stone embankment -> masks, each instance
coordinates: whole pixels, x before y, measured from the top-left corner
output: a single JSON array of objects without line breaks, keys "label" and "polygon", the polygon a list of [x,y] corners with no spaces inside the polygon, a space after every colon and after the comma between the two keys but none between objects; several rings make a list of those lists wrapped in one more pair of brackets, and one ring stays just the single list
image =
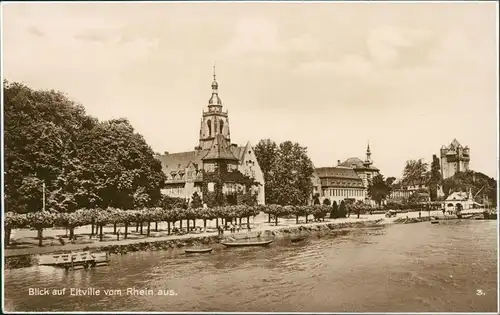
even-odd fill
[{"label": "stone embankment", "polygon": [[[347,233],[349,229],[367,228],[381,225],[383,219],[376,220],[366,220],[355,222],[344,222],[340,223],[330,222],[325,222],[283,227],[277,226],[270,226],[263,229],[250,232],[232,233],[225,232],[223,236],[213,235],[192,235],[192,237],[177,238],[173,238],[166,240],[156,240],[153,238],[139,242],[127,243],[127,242],[89,248],[85,247],[80,250],[84,251],[88,250],[92,252],[107,252],[111,254],[123,255],[130,252],[145,251],[174,250],[179,248],[190,247],[213,246],[216,250],[224,245],[219,244],[222,239],[227,238],[231,238],[236,240],[245,239],[262,238],[280,240],[286,239],[296,235],[306,236],[304,237]],[[38,264],[38,255],[34,254],[27,254],[25,255],[9,256],[5,258],[5,269],[22,268],[29,267]],[[52,253],[60,253],[71,252],[70,248],[66,250],[56,249]]]}]

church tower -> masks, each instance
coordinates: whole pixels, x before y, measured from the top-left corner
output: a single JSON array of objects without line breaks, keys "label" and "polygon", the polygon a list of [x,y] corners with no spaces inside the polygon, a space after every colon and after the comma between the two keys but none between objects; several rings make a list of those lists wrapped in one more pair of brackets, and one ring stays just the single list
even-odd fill
[{"label": "church tower", "polygon": [[214,66],[213,70],[212,95],[208,102],[208,111],[203,110],[200,129],[199,149],[203,150],[210,149],[217,135],[221,135],[226,142],[230,144],[230,133],[228,116],[228,112],[222,110],[223,105],[218,92],[218,82],[216,81],[215,66]]}]

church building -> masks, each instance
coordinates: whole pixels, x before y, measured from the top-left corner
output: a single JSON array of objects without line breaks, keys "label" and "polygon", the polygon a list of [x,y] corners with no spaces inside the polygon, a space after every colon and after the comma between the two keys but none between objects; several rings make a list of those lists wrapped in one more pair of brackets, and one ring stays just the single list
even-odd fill
[{"label": "church building", "polygon": [[[259,185],[253,185],[251,189],[257,196],[257,202],[263,205],[265,201],[264,178],[253,149],[249,141],[243,147],[231,143],[231,139],[228,112],[223,110],[223,104],[218,91],[219,86],[216,77],[214,68],[212,87],[212,94],[208,102],[207,109],[202,112],[199,137],[199,142],[193,151],[167,154],[155,156],[161,161],[163,171],[167,177],[166,188],[161,192],[172,197],[178,197],[189,200],[196,191],[202,197],[203,173],[208,174],[220,173],[223,167],[225,174],[240,173],[246,177],[254,180]],[[246,189],[234,181],[228,180],[223,183],[222,191],[224,195],[229,195]],[[215,182],[207,182],[208,191],[214,191]]]}]

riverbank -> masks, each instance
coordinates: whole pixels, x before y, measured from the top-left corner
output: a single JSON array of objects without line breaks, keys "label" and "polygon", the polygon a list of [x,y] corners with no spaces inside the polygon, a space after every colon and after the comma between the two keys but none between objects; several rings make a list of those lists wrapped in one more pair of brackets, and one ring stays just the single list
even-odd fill
[{"label": "riverbank", "polygon": [[261,238],[278,240],[288,238],[295,235],[302,235],[307,237],[314,235],[318,236],[330,234],[331,232],[353,228],[365,228],[379,226],[392,220],[377,219],[371,220],[350,218],[348,222],[334,222],[337,220],[332,220],[324,222],[314,222],[292,226],[285,226],[281,225],[275,226],[265,226],[255,229],[250,232],[246,230],[234,233],[230,233],[226,232],[220,236],[215,233],[176,235],[143,239],[130,239],[118,241],[104,242],[97,242],[89,244],[69,244],[62,246],[55,246],[34,248],[16,249],[5,250],[5,269],[22,268],[32,266],[38,264],[38,256],[44,254],[65,253],[75,251],[105,252],[122,255],[131,252],[144,251],[171,250],[179,248],[200,247],[200,246],[223,247],[219,244],[222,239],[230,238],[237,239]]},{"label": "riverbank", "polygon": [[[294,219],[281,219],[277,226],[267,221],[267,215],[259,215],[251,225],[251,232],[245,229],[235,233],[225,232],[223,237],[218,236],[216,232],[206,232],[197,234],[167,235],[163,232],[151,232],[151,237],[132,235],[136,238],[116,240],[111,233],[107,233],[105,240],[101,242],[96,240],[84,243],[20,248],[8,248],[4,250],[5,260],[5,269],[30,267],[37,264],[39,255],[71,252],[76,251],[107,252],[111,254],[125,254],[129,252],[143,251],[170,250],[178,248],[200,247],[210,245],[216,248],[222,239],[229,236],[236,239],[255,238],[259,235],[266,238],[275,239],[286,238],[295,235],[303,235],[307,237],[310,234],[322,235],[351,228],[359,228],[401,223],[416,223],[429,220],[428,216],[423,215],[419,218],[419,212],[409,212],[397,217],[387,218],[383,214],[363,215],[359,218],[352,216],[350,218],[328,219],[324,222],[312,222],[306,223],[300,220],[298,225]],[[434,212],[430,215],[438,217],[440,213]],[[49,233],[54,233],[58,230],[48,230]]]}]

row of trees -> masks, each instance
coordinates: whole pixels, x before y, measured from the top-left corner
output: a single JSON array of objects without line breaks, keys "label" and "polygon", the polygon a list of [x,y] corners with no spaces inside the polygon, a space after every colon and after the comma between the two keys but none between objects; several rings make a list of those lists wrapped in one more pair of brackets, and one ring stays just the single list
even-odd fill
[{"label": "row of trees", "polygon": [[305,217],[306,224],[310,216],[324,221],[325,217],[336,218],[344,217],[351,212],[359,214],[367,210],[366,205],[362,203],[346,202],[342,201],[338,208],[335,202],[333,207],[322,205],[312,205],[298,206],[266,205],[252,206],[242,205],[207,208],[191,208],[193,207],[166,209],[157,207],[138,210],[124,210],[110,207],[105,209],[96,208],[92,209],[80,209],[70,213],[53,210],[25,213],[7,212],[5,216],[5,238],[7,246],[10,241],[10,234],[13,229],[32,228],[38,231],[39,246],[42,246],[43,234],[44,229],[55,227],[63,227],[69,230],[69,239],[73,239],[75,228],[91,224],[91,235],[99,234],[101,242],[103,238],[103,227],[110,224],[114,224],[114,232],[118,238],[117,225],[124,225],[124,239],[128,237],[129,227],[135,222],[137,231],[143,232],[143,224],[146,223],[147,229],[146,235],[150,236],[151,223],[155,222],[157,231],[159,222],[167,222],[167,232],[171,234],[171,226],[174,227],[176,222],[180,222],[181,229],[183,220],[185,220],[189,231],[191,220],[194,228],[197,220],[203,220],[205,229],[209,220],[215,220],[218,227],[220,218],[223,225],[238,219],[241,226],[242,218],[245,218],[249,228],[250,217],[255,217],[261,212],[268,214],[270,223],[273,216],[276,226],[280,217],[295,216],[297,225],[301,216]]},{"label": "row of trees", "polygon": [[103,227],[109,224],[113,224],[115,234],[117,225],[125,224],[124,234],[125,239],[128,235],[128,229],[131,223],[136,223],[136,231],[140,226],[141,235],[143,230],[143,223],[147,223],[147,236],[149,236],[151,223],[156,223],[156,231],[158,222],[168,222],[168,234],[170,234],[172,225],[179,221],[182,229],[182,221],[186,220],[188,229],[191,220],[194,224],[196,219],[203,220],[205,229],[207,220],[216,220],[216,225],[219,226],[219,219],[223,219],[226,223],[239,218],[241,223],[241,218],[247,218],[247,223],[249,222],[249,218],[258,215],[262,209],[258,207],[253,207],[241,205],[232,206],[208,208],[176,208],[170,209],[158,208],[146,208],[139,210],[124,210],[110,207],[105,209],[96,208],[92,209],[81,209],[71,213],[59,212],[55,210],[26,213],[7,212],[5,218],[5,238],[8,245],[11,229],[32,228],[38,230],[39,245],[41,246],[43,237],[43,229],[55,227],[63,227],[68,229],[70,234],[68,238],[72,239],[74,235],[74,229],[81,226],[91,225],[91,235],[94,235],[94,226],[96,234],[99,230],[101,241],[103,236]]}]

